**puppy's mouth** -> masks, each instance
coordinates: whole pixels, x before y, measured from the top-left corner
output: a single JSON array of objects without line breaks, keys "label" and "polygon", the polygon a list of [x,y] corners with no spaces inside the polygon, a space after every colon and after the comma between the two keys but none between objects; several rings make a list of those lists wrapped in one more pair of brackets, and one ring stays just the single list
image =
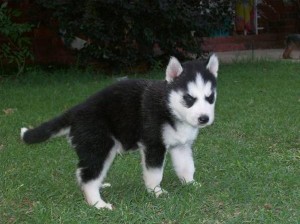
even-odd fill
[{"label": "puppy's mouth", "polygon": [[203,128],[209,125],[210,124],[198,124],[198,128]]},{"label": "puppy's mouth", "polygon": [[199,123],[198,126],[200,128],[204,128],[213,124],[213,121],[210,121],[204,124]]}]

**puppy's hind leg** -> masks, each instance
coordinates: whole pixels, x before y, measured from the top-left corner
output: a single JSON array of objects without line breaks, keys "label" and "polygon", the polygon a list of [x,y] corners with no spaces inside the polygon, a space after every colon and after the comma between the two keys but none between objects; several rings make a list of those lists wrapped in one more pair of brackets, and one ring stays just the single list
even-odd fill
[{"label": "puppy's hind leg", "polygon": [[80,160],[78,168],[76,174],[78,182],[79,183],[84,194],[86,200],[88,204],[95,207],[99,209],[106,208],[112,210],[112,205],[106,202],[102,199],[99,191],[102,186],[102,183],[115,157],[117,151],[115,145],[114,141],[111,139],[105,139],[108,141],[101,145],[101,149],[89,149],[84,151],[89,151],[86,156],[86,152],[81,154],[81,151],[77,149],[77,151]]},{"label": "puppy's hind leg", "polygon": [[103,200],[100,195],[99,190],[99,189],[101,185],[101,180],[100,182],[101,177],[98,178],[90,181],[86,183],[82,183],[81,186],[84,196],[88,204],[95,207],[99,209],[104,208],[108,208],[106,209],[112,210],[112,205],[103,201]]}]

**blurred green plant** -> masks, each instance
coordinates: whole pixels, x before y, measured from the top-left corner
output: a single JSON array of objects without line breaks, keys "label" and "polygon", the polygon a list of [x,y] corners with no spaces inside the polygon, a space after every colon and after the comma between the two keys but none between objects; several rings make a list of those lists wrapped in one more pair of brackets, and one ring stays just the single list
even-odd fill
[{"label": "blurred green plant", "polygon": [[18,23],[12,20],[15,18],[20,17],[21,13],[18,10],[9,8],[7,2],[1,3],[0,10],[0,58],[2,66],[7,63],[10,64],[17,65],[17,76],[24,72],[25,67],[27,58],[33,60],[33,55],[31,52],[30,47],[31,45],[30,38],[24,35],[32,29],[32,25],[28,23]]},{"label": "blurred green plant", "polygon": [[[134,66],[141,63],[146,62],[153,65],[159,59],[169,60],[170,55],[178,56],[182,60],[191,53],[196,56],[202,55],[201,44],[201,32],[205,24],[205,19],[201,17],[201,13],[198,1],[186,1],[182,0],[174,2],[169,0],[150,1],[148,0],[131,1],[113,0],[88,0],[84,1],[66,0],[35,0],[42,7],[53,11],[53,17],[59,21],[60,29],[65,31],[64,39],[69,40],[77,36],[84,36],[88,43],[79,53],[83,61],[87,59],[94,59],[121,68]],[[159,46],[155,53],[154,46]]]}]

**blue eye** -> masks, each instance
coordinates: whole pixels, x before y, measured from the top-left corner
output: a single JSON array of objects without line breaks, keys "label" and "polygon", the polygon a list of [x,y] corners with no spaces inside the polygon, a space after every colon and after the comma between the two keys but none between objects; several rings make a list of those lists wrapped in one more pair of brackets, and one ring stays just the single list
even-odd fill
[{"label": "blue eye", "polygon": [[213,104],[214,103],[215,95],[213,91],[210,95],[211,96],[205,97],[205,100],[211,104]]},{"label": "blue eye", "polygon": [[197,99],[188,94],[185,94],[183,97],[185,103],[188,108],[192,107],[196,100]]}]

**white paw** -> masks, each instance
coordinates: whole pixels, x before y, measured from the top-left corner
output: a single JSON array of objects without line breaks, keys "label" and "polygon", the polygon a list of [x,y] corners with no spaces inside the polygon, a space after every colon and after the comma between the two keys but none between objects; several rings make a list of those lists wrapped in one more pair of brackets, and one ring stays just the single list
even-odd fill
[{"label": "white paw", "polygon": [[156,198],[157,198],[162,195],[167,195],[168,193],[169,192],[163,189],[159,190],[161,191],[156,191],[155,194]]},{"label": "white paw", "polygon": [[20,136],[22,140],[23,138],[23,137],[25,133],[25,132],[29,129],[24,127],[22,128],[21,129]]},{"label": "white paw", "polygon": [[112,204],[108,203],[106,203],[103,201],[99,202],[98,202],[93,206],[96,207],[98,209],[107,209],[112,210],[113,209]]},{"label": "white paw", "polygon": [[154,193],[154,194],[156,197],[157,198],[163,194],[168,194],[168,192],[160,187],[158,186],[153,189],[148,189],[148,192],[153,193]]},{"label": "white paw", "polygon": [[199,188],[202,187],[202,184],[198,182],[193,180],[193,181],[188,182],[185,184],[190,185],[191,185],[195,187],[195,188]]},{"label": "white paw", "polygon": [[109,183],[103,183],[101,187],[102,189],[105,188],[111,187],[111,184]]}]

